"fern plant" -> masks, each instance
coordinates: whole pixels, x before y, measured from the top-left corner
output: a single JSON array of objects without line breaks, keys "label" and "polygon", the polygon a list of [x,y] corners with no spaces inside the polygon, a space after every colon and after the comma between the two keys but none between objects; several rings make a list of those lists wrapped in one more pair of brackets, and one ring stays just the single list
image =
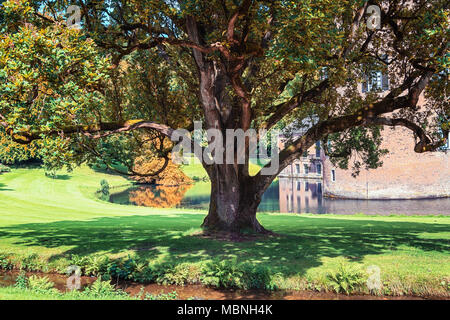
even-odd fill
[{"label": "fern plant", "polygon": [[353,292],[362,285],[365,281],[365,277],[363,272],[357,268],[343,264],[340,264],[338,270],[334,272],[329,272],[326,277],[329,284],[333,289],[337,293],[342,293],[349,294]]}]

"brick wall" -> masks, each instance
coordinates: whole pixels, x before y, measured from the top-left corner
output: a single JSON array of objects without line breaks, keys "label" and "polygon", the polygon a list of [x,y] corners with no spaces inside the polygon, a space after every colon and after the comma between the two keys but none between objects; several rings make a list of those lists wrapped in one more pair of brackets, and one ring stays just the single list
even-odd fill
[{"label": "brick wall", "polygon": [[[450,197],[450,151],[444,152],[431,152],[419,154],[414,152],[414,141],[413,134],[410,130],[401,127],[393,128],[386,127],[383,131],[383,142],[382,147],[387,149],[391,152],[383,158],[383,167],[372,170],[362,170],[357,178],[351,177],[351,170],[344,170],[334,167],[328,159],[324,159],[324,195],[348,198],[373,199],[400,199],[446,197]],[[336,182],[331,181],[331,170],[335,170]]]}]

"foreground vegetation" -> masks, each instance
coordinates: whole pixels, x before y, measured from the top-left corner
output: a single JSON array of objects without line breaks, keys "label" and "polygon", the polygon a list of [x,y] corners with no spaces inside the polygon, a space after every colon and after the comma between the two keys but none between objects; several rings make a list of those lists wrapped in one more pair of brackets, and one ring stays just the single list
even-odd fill
[{"label": "foreground vegetation", "polygon": [[28,277],[24,274],[20,274],[17,279],[14,286],[0,287],[0,300],[173,300],[177,299],[177,293],[173,292],[165,294],[163,293],[155,295],[141,291],[139,294],[132,296],[121,290],[116,288],[107,281],[96,280],[93,284],[80,291],[77,290],[62,292],[55,288],[55,284],[46,277],[32,275]]},{"label": "foreground vegetation", "polygon": [[[434,295],[449,296],[450,270],[450,216],[354,216],[320,215],[259,214],[258,219],[280,236],[240,242],[220,241],[199,237],[199,227],[206,213],[185,209],[157,209],[113,204],[97,199],[95,194],[102,179],[107,179],[112,188],[129,183],[120,176],[112,176],[83,167],[70,174],[59,175],[55,179],[46,177],[42,169],[15,169],[1,176],[0,209],[0,268],[64,273],[69,265],[80,265],[84,274],[100,276],[103,280],[120,279],[178,285],[200,283],[221,287],[273,289],[324,290],[353,293],[365,293],[399,295]],[[370,291],[366,284],[368,276],[367,268],[373,265],[380,267],[382,286],[380,290]],[[0,297],[7,297],[18,293],[11,288],[3,288]]]}]

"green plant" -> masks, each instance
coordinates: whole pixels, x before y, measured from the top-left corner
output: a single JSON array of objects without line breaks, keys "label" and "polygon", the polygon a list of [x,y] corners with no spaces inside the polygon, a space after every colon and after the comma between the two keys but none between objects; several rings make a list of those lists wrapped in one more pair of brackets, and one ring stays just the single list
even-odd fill
[{"label": "green plant", "polygon": [[26,289],[28,286],[28,279],[25,272],[23,271],[21,271],[16,279],[14,286],[14,287],[22,289]]},{"label": "green plant", "polygon": [[103,178],[100,182],[100,189],[97,191],[100,195],[100,199],[105,201],[109,201],[110,195],[110,187],[108,181],[104,179]]},{"label": "green plant", "polygon": [[336,293],[344,293],[348,294],[353,292],[361,286],[365,281],[365,277],[363,272],[355,267],[347,265],[341,263],[337,271],[327,273],[326,278],[328,283]]},{"label": "green plant", "polygon": [[119,260],[114,261],[110,263],[108,269],[108,273],[112,278],[123,279],[127,280],[133,278],[133,274],[136,274],[137,270],[143,271],[146,265],[141,263],[133,258],[129,255],[127,259],[123,261]]},{"label": "green plant", "polygon": [[249,263],[244,263],[238,264],[235,258],[231,260],[226,260],[217,262],[215,261],[207,263],[203,269],[201,279],[202,283],[219,287],[229,288],[258,289],[273,290],[277,288],[272,280],[268,268],[258,265],[253,265]]},{"label": "green plant", "polygon": [[101,279],[97,279],[93,284],[85,289],[82,293],[84,296],[88,296],[93,298],[97,297],[114,296],[128,297],[128,294],[122,291],[117,289],[108,281],[102,281]]},{"label": "green plant", "polygon": [[2,164],[0,164],[0,173],[9,172],[12,170],[8,167]]},{"label": "green plant", "polygon": [[82,273],[82,274],[86,275],[86,270],[89,266],[90,262],[89,261],[89,257],[85,256],[80,256],[73,254],[75,255],[72,255],[69,261],[70,265],[76,266],[79,267]]},{"label": "green plant", "polygon": [[84,265],[84,269],[85,275],[91,275],[99,277],[100,276],[106,273],[107,273],[110,263],[110,259],[106,256],[91,256],[86,259],[86,264]]},{"label": "green plant", "polygon": [[178,293],[175,291],[171,291],[173,292],[165,293],[161,293],[157,295],[149,294],[151,293],[146,293],[143,298],[145,300],[178,300]]},{"label": "green plant", "polygon": [[5,270],[9,270],[13,269],[13,265],[10,260],[9,258],[10,254],[2,253],[0,253],[0,269]]},{"label": "green plant", "polygon": [[194,284],[200,282],[201,274],[201,268],[197,265],[189,263],[183,263],[167,268],[159,278],[159,282],[165,284],[173,284],[177,285]]},{"label": "green plant", "polygon": [[38,258],[39,258],[38,254],[34,253],[28,255],[21,259],[20,264],[20,268],[21,270],[34,271],[38,271],[42,270],[42,263],[39,262]]},{"label": "green plant", "polygon": [[235,287],[240,288],[242,287],[242,283],[243,271],[239,269],[235,259],[231,260],[225,260],[217,262],[215,261],[207,263],[204,267],[202,274],[202,283],[218,287],[231,288]]},{"label": "green plant", "polygon": [[31,275],[28,279],[28,289],[38,292],[55,292],[56,294],[57,290],[54,287],[54,283],[50,281],[51,280],[47,277],[40,277],[36,275]]}]

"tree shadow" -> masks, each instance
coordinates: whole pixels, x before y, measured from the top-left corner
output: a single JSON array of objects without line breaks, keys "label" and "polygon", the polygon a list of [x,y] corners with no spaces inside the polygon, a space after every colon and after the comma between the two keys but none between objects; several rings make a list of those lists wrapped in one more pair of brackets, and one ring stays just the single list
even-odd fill
[{"label": "tree shadow", "polygon": [[13,189],[8,188],[4,188],[6,187],[6,184],[2,183],[0,183],[0,191],[13,191]]},{"label": "tree shadow", "polygon": [[72,254],[85,255],[100,253],[117,254],[133,249],[138,257],[144,259],[153,259],[158,258],[165,262],[179,263],[184,262],[194,262],[207,259],[228,259],[236,256],[239,261],[247,261],[266,265],[274,272],[279,272],[287,276],[295,274],[303,274],[310,268],[320,266],[324,257],[345,257],[353,261],[360,261],[367,255],[381,254],[395,250],[402,246],[412,247],[425,251],[446,252],[450,250],[449,240],[435,235],[426,239],[422,234],[448,232],[448,225],[400,221],[389,222],[359,219],[349,220],[330,218],[313,219],[309,218],[294,218],[289,216],[263,217],[263,225],[282,235],[278,237],[267,238],[249,242],[229,242],[200,238],[192,235],[193,227],[200,225],[203,216],[194,214],[167,214],[169,215],[106,217],[99,218],[88,221],[62,221],[47,223],[33,223],[10,226],[0,228],[0,238],[11,238],[14,244],[31,247],[36,246],[48,248],[68,247],[68,249],[50,259],[56,259],[62,256],[68,257]]},{"label": "tree shadow", "polygon": [[56,180],[62,180],[64,181],[69,180],[73,177],[71,175],[65,174],[55,174],[57,175],[48,176],[48,178]]}]

